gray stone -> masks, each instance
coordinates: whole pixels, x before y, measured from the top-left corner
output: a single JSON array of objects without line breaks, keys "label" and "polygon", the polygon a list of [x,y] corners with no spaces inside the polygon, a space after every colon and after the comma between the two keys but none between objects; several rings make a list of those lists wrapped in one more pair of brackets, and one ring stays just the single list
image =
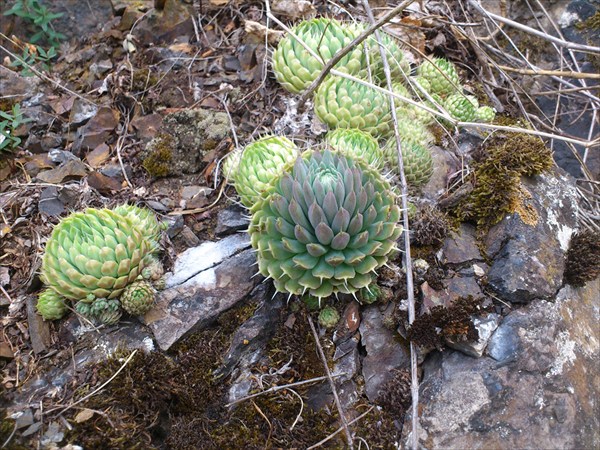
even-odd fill
[{"label": "gray stone", "polygon": [[37,298],[34,296],[28,295],[26,300],[27,310],[28,331],[34,353],[37,355],[46,351],[50,346],[52,341],[51,339],[49,325],[36,311]]},{"label": "gray stone", "polygon": [[248,228],[249,223],[248,212],[235,205],[219,211],[217,217],[217,224],[214,232],[218,235],[228,234]]},{"label": "gray stone", "polygon": [[449,264],[460,265],[473,261],[481,261],[484,259],[477,245],[476,235],[476,231],[473,225],[462,223],[458,231],[459,232],[451,231],[450,236],[444,241],[443,252],[444,262]]},{"label": "gray stone", "polygon": [[447,183],[449,175],[454,173],[460,169],[460,163],[453,154],[437,146],[432,146],[430,149],[432,154],[434,169],[433,175],[427,184],[422,189],[422,194],[424,198],[434,200],[441,196],[447,189]]},{"label": "gray stone", "polygon": [[235,332],[230,346],[223,359],[223,363],[215,372],[215,377],[227,377],[236,369],[245,370],[254,364],[262,355],[268,342],[273,336],[279,325],[279,313],[285,304],[284,297],[280,293],[273,298],[274,289],[272,284],[263,283],[255,287],[250,297],[250,301],[255,302],[260,305],[251,318],[244,322]]},{"label": "gray stone", "polygon": [[472,320],[475,327],[478,332],[479,338],[476,342],[454,342],[446,341],[448,346],[465,354],[471,356],[478,358],[482,356],[492,334],[496,329],[500,321],[500,316],[496,314],[489,314],[485,317],[473,317]]},{"label": "gray stone", "polygon": [[53,186],[45,188],[41,193],[38,207],[39,212],[46,215],[58,217],[65,211],[64,203],[58,198],[59,196],[57,188]]},{"label": "gray stone", "polygon": [[439,306],[450,307],[453,302],[458,298],[471,296],[476,299],[485,296],[474,277],[462,276],[455,274],[452,278],[444,279],[444,289],[439,291],[432,289],[426,281],[421,287],[423,292],[423,302],[421,314],[428,312],[432,307]]},{"label": "gray stone", "polygon": [[38,77],[26,77],[22,76],[17,72],[10,69],[0,64],[0,86],[2,86],[2,95],[11,99],[17,102],[21,101],[34,95],[41,81]]},{"label": "gray stone", "polygon": [[597,400],[600,394],[598,375],[600,367],[600,306],[599,302],[600,280],[596,280],[580,290],[567,286],[561,289],[553,303],[538,299],[518,310],[511,312],[494,334],[487,351],[496,359],[485,356],[477,360],[455,351],[437,352],[429,356],[425,363],[419,401],[420,421],[419,439],[422,446],[429,449],[466,448],[504,448],[589,449],[596,448],[600,439],[600,405]]},{"label": "gray stone", "polygon": [[73,103],[73,107],[71,109],[69,118],[70,122],[73,126],[77,125],[81,125],[96,115],[99,109],[96,105],[80,99],[76,98]]},{"label": "gray stone", "polygon": [[186,250],[176,260],[172,274],[168,274],[166,281],[166,289],[158,293],[157,305],[144,316],[144,321],[150,326],[161,349],[166,350],[189,333],[199,330],[213,322],[221,313],[231,308],[250,293],[259,280],[255,275],[256,271],[256,258],[254,252],[250,249],[248,235],[234,235],[217,242],[206,242],[198,247]]},{"label": "gray stone", "polygon": [[526,224],[517,213],[508,216],[490,230],[486,239],[487,254],[494,259],[488,274],[489,286],[494,289],[502,299],[521,303],[530,301],[535,298],[549,298],[556,294],[562,283],[565,257],[571,235],[577,223],[577,202],[574,182],[565,176],[552,174],[524,180],[523,185],[532,195],[530,205],[535,209],[537,216],[532,224]]},{"label": "gray stone", "polygon": [[[375,401],[378,397],[381,389],[392,377],[394,369],[407,368],[410,364],[410,356],[408,348],[401,344],[394,333],[383,325],[383,314],[380,310],[378,305],[372,305],[365,308],[362,315],[362,319],[359,329],[361,336],[361,342],[366,351],[366,355],[363,359],[362,373],[365,381],[365,392],[370,401]],[[389,307],[395,307],[391,303]]]}]

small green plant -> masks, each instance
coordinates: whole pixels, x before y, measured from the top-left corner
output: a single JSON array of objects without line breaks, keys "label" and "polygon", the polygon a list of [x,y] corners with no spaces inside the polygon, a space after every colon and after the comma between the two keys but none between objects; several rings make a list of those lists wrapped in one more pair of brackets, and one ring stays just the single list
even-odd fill
[{"label": "small green plant", "polygon": [[34,44],[39,41],[44,40],[48,43],[51,48],[59,47],[60,41],[66,39],[65,35],[55,31],[52,25],[52,21],[63,16],[63,13],[52,13],[43,5],[37,0],[17,0],[11,9],[4,13],[5,16],[14,15],[24,19],[35,25],[38,30],[30,39],[30,42]]},{"label": "small green plant", "polygon": [[[13,15],[22,18],[33,25],[35,29],[34,33],[29,39],[30,43],[24,43],[23,50],[20,58],[13,61],[11,67],[21,68],[21,72],[23,76],[32,76],[31,66],[40,63],[43,70],[49,70],[48,62],[58,55],[56,50],[60,45],[60,41],[65,39],[66,36],[54,30],[52,23],[53,20],[63,16],[63,13],[52,13],[43,5],[37,0],[17,0],[13,6],[2,15],[6,16]],[[35,43],[42,42],[48,45],[47,51],[41,46]]]},{"label": "small green plant", "polygon": [[19,137],[14,135],[14,131],[23,124],[31,121],[33,119],[24,118],[19,104],[14,104],[12,108],[11,112],[0,111],[0,151],[10,151],[20,145],[21,141]]}]

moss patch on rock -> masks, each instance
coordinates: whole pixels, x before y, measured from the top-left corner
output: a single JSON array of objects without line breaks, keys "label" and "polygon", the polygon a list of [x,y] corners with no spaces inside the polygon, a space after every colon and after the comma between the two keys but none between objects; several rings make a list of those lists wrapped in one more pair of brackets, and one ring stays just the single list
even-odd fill
[{"label": "moss patch on rock", "polygon": [[531,196],[521,182],[521,177],[538,175],[551,169],[554,163],[552,153],[538,137],[521,133],[515,133],[503,137],[497,136],[492,139],[474,155],[474,169],[467,181],[473,186],[470,192],[459,201],[450,211],[458,220],[475,222],[482,230],[486,230],[500,221],[504,216],[515,212],[519,214],[524,223],[534,225],[537,220],[537,213],[529,201]]}]

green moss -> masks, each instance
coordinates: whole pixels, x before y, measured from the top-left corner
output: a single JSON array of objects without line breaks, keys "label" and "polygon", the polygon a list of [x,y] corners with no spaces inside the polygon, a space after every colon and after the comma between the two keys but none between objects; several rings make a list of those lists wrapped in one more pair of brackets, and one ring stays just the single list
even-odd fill
[{"label": "green moss", "polygon": [[173,147],[174,143],[171,135],[163,133],[159,133],[149,146],[147,154],[143,160],[142,165],[152,177],[163,177],[169,175],[173,154]]},{"label": "green moss", "polygon": [[580,30],[600,30],[600,11],[596,11],[595,14],[590,17],[584,21],[580,22],[579,22],[574,26]]},{"label": "green moss", "polygon": [[460,220],[467,220],[475,222],[482,230],[486,230],[501,220],[505,215],[518,212],[524,223],[531,225],[537,224],[537,213],[530,202],[531,196],[521,183],[521,176],[533,176],[550,170],[554,164],[551,152],[539,138],[527,134],[515,133],[504,137],[497,137],[488,141],[487,145],[478,151],[474,156],[474,171],[469,181],[473,187],[469,194],[462,198],[458,205],[451,209],[451,213]]}]

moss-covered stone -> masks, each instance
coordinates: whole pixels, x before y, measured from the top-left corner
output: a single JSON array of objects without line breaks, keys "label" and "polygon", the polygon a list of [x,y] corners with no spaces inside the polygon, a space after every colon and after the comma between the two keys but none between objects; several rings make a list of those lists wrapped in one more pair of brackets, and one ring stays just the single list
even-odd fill
[{"label": "moss-covered stone", "polygon": [[181,110],[166,116],[157,136],[147,145],[143,155],[143,165],[151,175],[157,177],[171,175],[191,174],[201,172],[214,157],[210,155],[221,143],[225,142],[230,133],[230,124],[227,114],[204,109]]}]

